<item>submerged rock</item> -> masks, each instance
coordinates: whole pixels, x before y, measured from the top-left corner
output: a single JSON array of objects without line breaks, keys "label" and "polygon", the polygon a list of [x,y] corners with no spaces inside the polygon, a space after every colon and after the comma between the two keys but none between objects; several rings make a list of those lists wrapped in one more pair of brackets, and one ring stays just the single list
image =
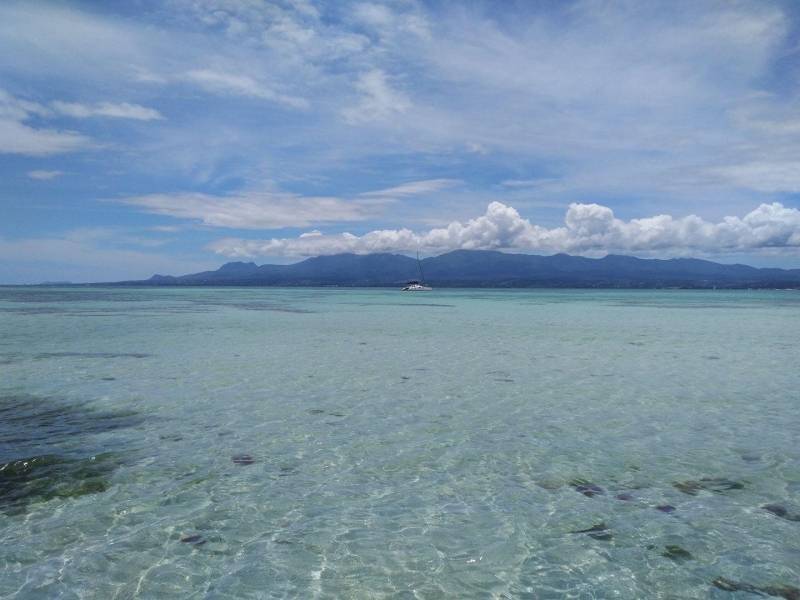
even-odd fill
[{"label": "submerged rock", "polygon": [[718,577],[712,581],[712,585],[722,590],[732,592],[745,592],[756,595],[763,596],[770,596],[782,598],[786,600],[800,600],[800,589],[793,586],[785,585],[780,585],[758,586],[745,582],[739,582],[722,577]]},{"label": "submerged rock", "polygon": [[763,505],[762,509],[763,509],[779,517],[784,518],[789,514],[786,508],[780,505],[773,504]]},{"label": "submerged rock", "polygon": [[677,562],[683,562],[694,559],[693,555],[688,551],[678,545],[667,545],[662,553],[663,556]]},{"label": "submerged rock", "polygon": [[786,600],[800,600],[800,589],[793,586],[783,585],[778,585],[776,586],[766,586],[760,588],[762,592],[771,596],[783,598]]},{"label": "submerged rock", "polygon": [[231,457],[234,464],[242,466],[250,465],[254,464],[255,460],[251,455],[245,454],[238,454]]},{"label": "submerged rock", "polygon": [[750,593],[759,593],[755,587],[749,584],[746,584],[742,582],[738,582],[722,577],[718,577],[712,581],[712,584],[719,589],[732,592],[742,591],[746,591]]},{"label": "submerged rock", "polygon": [[800,513],[795,514],[791,513],[783,506],[776,504],[769,504],[762,506],[762,509],[780,518],[790,521],[796,522],[800,522]]},{"label": "submerged rock", "polygon": [[623,501],[632,501],[635,499],[633,495],[629,493],[620,493],[615,496],[616,499]]},{"label": "submerged rock", "polygon": [[572,534],[586,534],[594,539],[605,541],[613,540],[613,535],[605,523],[601,522],[586,529],[571,531]]},{"label": "submerged rock", "polygon": [[760,454],[750,453],[745,453],[741,455],[742,460],[750,463],[759,462],[763,459]]},{"label": "submerged rock", "polygon": [[205,544],[206,540],[202,536],[198,534],[194,534],[185,536],[180,539],[180,542],[190,544],[195,546],[199,546]]},{"label": "submerged rock", "polygon": [[654,508],[659,511],[665,513],[671,513],[675,511],[676,509],[674,506],[670,505],[659,505]]},{"label": "submerged rock", "polygon": [[690,480],[679,482],[674,482],[673,486],[680,491],[689,495],[696,495],[701,491],[709,491],[715,493],[723,493],[727,491],[734,490],[743,489],[745,485],[741,482],[735,481],[724,478],[702,478],[698,480]]},{"label": "submerged rock", "polygon": [[589,481],[581,479],[575,479],[570,481],[570,485],[578,492],[588,497],[592,497],[605,494],[605,490],[599,486]]}]

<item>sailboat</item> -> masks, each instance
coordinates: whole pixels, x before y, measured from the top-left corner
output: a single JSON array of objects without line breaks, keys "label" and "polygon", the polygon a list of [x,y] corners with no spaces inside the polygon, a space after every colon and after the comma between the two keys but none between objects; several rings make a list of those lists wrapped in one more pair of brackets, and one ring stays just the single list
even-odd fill
[{"label": "sailboat", "polygon": [[420,276],[420,280],[413,280],[408,282],[405,287],[403,287],[401,291],[431,291],[432,288],[424,284],[424,277],[422,269],[422,265],[419,256],[419,251],[417,251],[417,260]]}]

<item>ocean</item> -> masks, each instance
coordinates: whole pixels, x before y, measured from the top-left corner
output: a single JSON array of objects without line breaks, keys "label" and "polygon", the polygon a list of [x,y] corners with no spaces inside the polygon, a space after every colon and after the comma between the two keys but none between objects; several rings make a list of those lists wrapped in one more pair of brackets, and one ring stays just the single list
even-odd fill
[{"label": "ocean", "polygon": [[31,598],[741,598],[764,594],[791,599],[800,577],[800,293],[795,291],[569,290],[439,290],[416,294],[383,289],[157,288],[11,288],[0,290],[0,598]]}]

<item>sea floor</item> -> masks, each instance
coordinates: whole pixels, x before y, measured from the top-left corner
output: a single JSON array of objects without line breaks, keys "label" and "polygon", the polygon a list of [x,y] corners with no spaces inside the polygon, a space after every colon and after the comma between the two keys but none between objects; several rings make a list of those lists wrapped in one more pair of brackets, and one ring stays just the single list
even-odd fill
[{"label": "sea floor", "polygon": [[730,291],[448,290],[406,295],[393,290],[292,289],[0,288],[0,598],[751,598],[800,598],[800,292]]}]

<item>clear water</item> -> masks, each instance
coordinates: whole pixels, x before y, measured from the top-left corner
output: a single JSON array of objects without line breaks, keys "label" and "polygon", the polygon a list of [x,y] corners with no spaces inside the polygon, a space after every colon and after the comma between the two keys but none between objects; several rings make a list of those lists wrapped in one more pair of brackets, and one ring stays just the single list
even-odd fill
[{"label": "clear water", "polygon": [[[743,598],[770,587],[800,585],[800,503],[800,293],[788,291],[437,291],[410,295],[388,290],[269,289],[45,289],[0,288],[0,484],[0,598]],[[751,586],[733,594],[711,584],[718,576]],[[776,503],[788,509],[783,518],[761,507]]]}]

